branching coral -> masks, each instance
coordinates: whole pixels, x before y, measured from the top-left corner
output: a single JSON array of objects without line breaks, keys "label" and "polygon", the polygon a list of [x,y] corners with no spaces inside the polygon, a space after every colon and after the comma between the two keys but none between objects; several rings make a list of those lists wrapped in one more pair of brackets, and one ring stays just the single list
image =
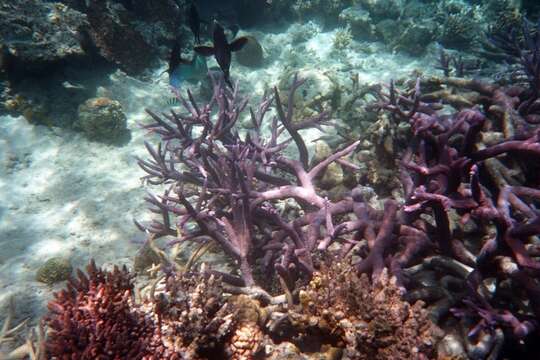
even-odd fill
[{"label": "branching coral", "polygon": [[[225,351],[230,354],[250,346],[245,333],[276,335],[288,312],[292,311],[298,302],[299,286],[313,279],[321,259],[335,253],[338,258],[351,256],[356,245],[366,244],[372,251],[367,257],[356,261],[357,272],[371,272],[375,281],[381,281],[386,261],[385,249],[396,240],[393,235],[398,203],[390,199],[386,201],[384,210],[376,210],[365,202],[360,188],[353,188],[344,196],[330,202],[316,186],[316,180],[332,162],[351,169],[358,168],[344,159],[357,147],[358,141],[336,150],[326,158],[310,164],[307,147],[299,131],[328,123],[326,112],[304,120],[294,119],[294,95],[303,82],[295,76],[285,106],[277,89],[262,100],[258,108],[248,110],[254,129],[242,136],[234,126],[248,105],[238,94],[236,88],[231,91],[219,83],[215,84],[213,97],[208,105],[198,105],[189,91],[187,99],[179,96],[184,111],[160,116],[148,110],[153,122],[142,127],[161,136],[162,142],[156,147],[146,144],[151,160],[139,159],[139,164],[148,175],[144,178],[151,184],[165,184],[166,188],[162,196],[149,195],[146,200],[153,206],[152,211],[161,215],[161,221],[155,220],[148,224],[136,222],[140,229],[149,233],[151,242],[160,237],[172,237],[174,242],[216,243],[236,263],[240,276],[211,270],[206,272],[221,276],[225,291],[234,295],[246,295],[259,301],[272,320],[266,327],[259,321],[242,321],[238,314],[239,323]],[[280,202],[287,200],[296,203],[294,211],[282,212]],[[401,344],[402,351],[415,351],[413,343]],[[266,125],[265,119],[270,116],[272,105],[276,113]],[[292,149],[296,151],[298,160],[286,155]],[[268,127],[269,137],[264,136],[262,127]],[[251,353],[255,353],[259,347],[252,344]],[[377,343],[369,350],[377,352]],[[354,349],[359,354],[367,349]]]},{"label": "branching coral", "polygon": [[[196,104],[190,93],[189,100],[181,99],[187,114],[172,114],[162,118],[149,111],[155,122],[144,127],[159,134],[166,143],[155,149],[147,144],[152,159],[138,162],[148,174],[147,179],[152,184],[163,183],[171,184],[162,198],[148,197],[149,202],[156,207],[154,211],[162,214],[163,221],[139,227],[158,236],[170,235],[178,236],[181,241],[216,241],[226,253],[238,262],[242,279],[226,275],[223,280],[237,285],[254,286],[253,267],[257,258],[264,260],[264,264],[271,272],[274,264],[279,276],[288,278],[288,283],[292,284],[301,272],[309,275],[314,271],[312,255],[315,249],[323,243],[332,241],[325,238],[322,227],[333,226],[331,218],[352,211],[353,198],[332,204],[317,191],[313,181],[333,162],[338,162],[344,166],[352,166],[343,159],[355,149],[357,142],[345,147],[309,168],[309,157],[306,145],[299,131],[311,127],[319,127],[329,121],[325,112],[311,118],[293,123],[293,101],[295,91],[303,84],[295,76],[286,109],[276,88],[272,97],[266,97],[257,110],[249,109],[254,130],[242,138],[233,127],[247,104],[236,92],[230,92],[217,84],[210,104],[202,107]],[[293,199],[301,206],[303,212],[295,218],[288,218],[279,214],[278,201]],[[270,138],[265,139],[261,132],[265,118],[274,102],[277,114],[271,121]],[[290,142],[295,144],[299,160],[286,157],[283,152]],[[169,219],[170,213],[180,217],[175,230]],[[196,230],[188,230],[188,223],[196,224]],[[281,140],[285,132],[291,138]],[[307,225],[311,225],[309,231],[303,231]],[[187,185],[195,186],[192,192]]]},{"label": "branching coral", "polygon": [[222,295],[220,280],[212,275],[191,273],[182,275],[173,273],[163,276],[158,283],[152,284],[146,289],[144,298],[139,299],[135,297],[131,274],[125,269],[116,268],[110,272],[98,269],[93,262],[87,268],[87,275],[79,271],[78,278],[69,281],[67,289],[55,294],[55,299],[49,303],[49,313],[45,320],[48,330],[45,341],[47,358],[62,358],[92,359],[105,358],[146,359],[174,359],[223,358],[225,339],[230,338],[232,326],[236,324],[235,319],[235,308],[224,306],[225,299]]},{"label": "branching coral", "polygon": [[[397,121],[408,121],[414,136],[412,145],[405,151],[400,164],[405,200],[405,204],[399,217],[399,242],[400,250],[387,259],[393,272],[404,286],[414,288],[421,284],[417,270],[410,272],[404,268],[418,263],[420,253],[442,256],[422,263],[419,267],[430,272],[434,270],[450,275],[440,277],[439,284],[433,281],[408,295],[410,299],[419,298],[438,300],[436,314],[441,319],[453,306],[457,315],[467,315],[467,320],[476,317],[480,322],[469,331],[469,341],[480,334],[483,340],[470,347],[472,352],[482,350],[486,356],[497,348],[500,337],[494,336],[496,328],[503,329],[509,338],[530,339],[537,331],[539,311],[536,301],[540,287],[537,271],[540,265],[533,250],[538,246],[537,208],[538,196],[536,171],[540,154],[538,133],[529,116],[521,116],[518,110],[521,104],[518,95],[527,89],[503,88],[485,83],[454,78],[431,78],[416,83],[415,90],[404,96],[391,85],[387,94],[379,93],[381,101],[374,106],[390,112]],[[465,95],[461,102],[446,96],[441,87],[460,89]],[[444,115],[439,112],[441,101],[462,110]],[[419,91],[421,85],[434,89],[433,93],[423,94]],[[482,107],[467,108],[466,102],[481,103]],[[511,289],[524,289],[512,295]],[[464,326],[472,326],[465,320]]]},{"label": "branching coral", "polygon": [[[531,24],[525,17],[520,27],[512,24],[498,32],[492,33],[490,37],[492,43],[506,54],[506,60],[520,64],[521,70],[525,75],[529,86],[528,91],[520,94],[522,100],[518,109],[521,114],[527,116],[532,112],[537,112],[540,94],[540,19],[531,29]],[[535,121],[540,123],[540,117],[534,117]]]},{"label": "branching coral", "polygon": [[155,325],[140,312],[134,311],[132,302],[133,290],[131,277],[125,268],[121,270],[116,268],[111,272],[104,272],[92,263],[87,268],[88,276],[79,271],[78,278],[69,280],[67,289],[55,294],[55,300],[49,303],[49,314],[45,321],[50,329],[47,335],[47,353],[49,357],[89,359],[115,357],[141,359],[155,352],[156,348],[155,333]]}]

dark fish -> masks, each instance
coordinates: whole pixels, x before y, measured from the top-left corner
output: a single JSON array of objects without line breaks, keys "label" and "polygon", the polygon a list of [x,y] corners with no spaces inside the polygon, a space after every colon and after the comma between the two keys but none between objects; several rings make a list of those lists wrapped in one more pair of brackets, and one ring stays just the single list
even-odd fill
[{"label": "dark fish", "polygon": [[232,88],[229,75],[230,71],[231,58],[232,52],[239,51],[247,43],[248,39],[245,37],[238,38],[229,43],[225,35],[224,28],[215,21],[213,35],[213,47],[209,46],[196,46],[193,50],[197,53],[204,56],[214,56],[224,75],[225,82]]},{"label": "dark fish", "polygon": [[126,9],[130,11],[133,11],[133,4],[132,0],[120,0],[120,2],[125,8]]},{"label": "dark fish", "polygon": [[166,71],[169,75],[182,63],[183,63],[187,62],[181,58],[181,47],[180,40],[176,39],[171,50],[170,56],[169,59],[168,69]]},{"label": "dark fish", "polygon": [[187,17],[188,17],[188,20],[189,26],[195,38],[196,43],[199,44],[201,43],[200,36],[200,29],[201,21],[198,10],[194,4],[195,3],[191,3]]}]

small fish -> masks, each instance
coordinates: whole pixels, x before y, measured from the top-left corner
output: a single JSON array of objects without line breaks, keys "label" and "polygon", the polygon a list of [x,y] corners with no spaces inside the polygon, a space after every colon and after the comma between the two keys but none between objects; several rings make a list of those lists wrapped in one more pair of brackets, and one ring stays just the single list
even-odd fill
[{"label": "small fish", "polygon": [[169,76],[169,84],[176,89],[180,89],[182,83],[186,81],[195,83],[203,79],[207,75],[208,71],[206,60],[202,55],[195,54],[191,61],[181,58],[181,48],[180,41],[176,40],[171,51],[168,68],[165,72],[167,72]]},{"label": "small fish", "polygon": [[224,29],[219,23],[215,22],[214,24],[213,39],[213,46],[195,46],[194,51],[198,54],[205,56],[214,56],[224,75],[225,82],[232,88],[232,85],[230,79],[230,72],[231,56],[232,52],[239,51],[247,43],[248,39],[245,37],[240,37],[229,43],[225,35]]},{"label": "small fish", "polygon": [[172,97],[168,99],[166,103],[167,103],[167,105],[171,106],[171,107],[180,105],[180,100],[176,97]]},{"label": "small fish", "polygon": [[72,83],[68,81],[64,81],[62,84],[63,87],[67,89],[80,90],[84,90],[85,88],[83,85],[77,84]]},{"label": "small fish", "polygon": [[[218,82],[223,81],[224,75],[223,77],[223,73],[219,67],[210,67],[207,72],[208,76],[212,77],[213,78]],[[180,101],[178,97],[174,96],[167,99],[166,103],[168,106],[175,107],[180,105]],[[205,58],[199,55],[195,55],[204,60],[205,60]]]},{"label": "small fish", "polygon": [[191,3],[187,16],[189,26],[195,38],[196,43],[199,44],[201,43],[200,36],[200,28],[201,22],[202,22],[200,18],[199,13],[194,3]]},{"label": "small fish", "polygon": [[180,89],[181,84],[185,81],[195,83],[203,79],[207,75],[208,71],[206,60],[206,58],[196,53],[191,61],[182,60],[182,61],[173,71],[169,73],[169,84],[176,89]]}]

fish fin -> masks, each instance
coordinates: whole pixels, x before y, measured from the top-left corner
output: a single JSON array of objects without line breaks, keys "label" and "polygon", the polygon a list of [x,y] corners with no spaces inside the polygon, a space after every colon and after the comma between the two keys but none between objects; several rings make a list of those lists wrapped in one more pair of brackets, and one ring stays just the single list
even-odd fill
[{"label": "fish fin", "polygon": [[180,40],[177,38],[174,43],[170,54],[168,66],[168,71],[171,72],[182,62],[181,55],[181,47]]},{"label": "fish fin", "polygon": [[239,37],[229,44],[229,49],[233,52],[235,52],[241,50],[246,43],[248,42],[248,38],[246,37]]},{"label": "fish fin", "polygon": [[225,74],[224,79],[226,83],[230,88],[230,89],[234,89],[234,88],[230,79],[229,75],[227,74]]},{"label": "fish fin", "polygon": [[214,48],[209,46],[195,46],[194,49],[195,52],[200,55],[208,57],[214,55]]},{"label": "fish fin", "polygon": [[233,40],[237,35],[240,29],[240,27],[236,24],[229,26],[229,29],[232,35]]}]

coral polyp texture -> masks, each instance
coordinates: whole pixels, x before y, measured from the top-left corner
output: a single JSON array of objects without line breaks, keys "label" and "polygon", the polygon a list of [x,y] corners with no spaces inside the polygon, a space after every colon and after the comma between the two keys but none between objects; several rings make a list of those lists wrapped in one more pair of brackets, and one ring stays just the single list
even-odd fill
[{"label": "coral polyp texture", "polygon": [[318,336],[319,341],[330,343],[333,339],[335,346],[344,347],[343,357],[354,359],[394,359],[433,358],[435,354],[435,345],[442,335],[442,331],[432,324],[421,300],[411,306],[403,300],[395,278],[389,278],[388,273],[385,269],[377,282],[373,284],[365,273],[360,275],[348,264],[337,262],[330,267],[326,265],[319,271],[315,273],[309,284],[300,289],[299,296],[300,307],[298,312],[292,311],[289,317],[294,326],[303,330],[302,336],[312,337],[307,343]]},{"label": "coral polyp texture", "polygon": [[87,268],[87,275],[79,271],[77,277],[70,280],[66,289],[55,294],[55,299],[48,304],[49,314],[45,319],[48,328],[46,352],[50,358],[67,359],[128,358],[141,359],[155,352],[155,344],[152,339],[155,332],[155,326],[142,312],[136,311],[133,307],[133,293],[132,276],[124,269],[115,268],[112,272],[107,272],[97,268],[93,262]]},{"label": "coral polyp texture", "polygon": [[315,273],[310,283],[299,288],[299,302],[294,305],[277,304],[269,305],[245,295],[225,295],[221,279],[205,272],[169,273],[142,292],[146,295],[138,299],[134,294],[131,274],[124,269],[101,270],[92,263],[87,268],[88,274],[78,271],[78,278],[70,280],[66,290],[57,293],[49,305],[49,313],[44,322],[48,327],[45,358],[62,359],[224,359],[280,358],[286,343],[295,358],[306,359],[310,355],[363,359],[434,358],[435,344],[441,337],[441,332],[430,320],[421,302],[411,305],[401,299],[401,294],[393,279],[389,279],[385,270],[379,283],[373,285],[365,274],[359,275],[349,263],[338,263],[332,268],[325,266]]},{"label": "coral polyp texture", "polygon": [[224,304],[219,279],[211,276],[193,274],[181,276],[172,274],[163,279],[158,286],[153,287],[144,298],[136,298],[132,281],[133,277],[125,268],[108,271],[97,268],[93,262],[87,268],[87,275],[79,270],[77,279],[71,279],[68,283],[67,288],[55,294],[55,299],[49,303],[49,313],[44,320],[48,328],[46,342],[46,358],[61,359],[176,359],[221,358],[223,352],[224,340],[230,333],[234,318],[234,311],[227,312],[228,308]]},{"label": "coral polyp texture", "polygon": [[[434,358],[438,335],[420,303],[412,305],[400,299],[401,292],[381,261],[381,253],[366,260],[365,267],[374,270],[376,282],[361,274],[352,263],[352,249],[362,241],[353,234],[366,231],[382,243],[391,241],[398,204],[396,200],[387,199],[383,210],[376,210],[364,202],[361,189],[351,189],[343,199],[332,203],[315,183],[332,162],[351,170],[356,167],[346,159],[354,150],[359,142],[343,145],[325,158],[310,163],[307,147],[298,131],[330,123],[325,112],[305,120],[295,119],[293,108],[294,93],[303,84],[295,75],[285,108],[277,88],[255,108],[247,110],[247,101],[218,81],[214,85],[214,95],[208,104],[199,105],[189,92],[187,98],[179,97],[184,111],[161,116],[148,112],[154,121],[142,127],[161,136],[162,141],[156,147],[146,144],[151,159],[138,162],[147,173],[146,182],[166,187],[162,196],[148,195],[147,200],[160,218],[147,223],[137,222],[137,226],[148,234],[147,244],[161,255],[160,276],[143,291],[134,291],[131,275],[125,270],[103,271],[90,264],[87,276],[79,271],[77,280],[70,280],[67,289],[56,294],[45,323],[49,326],[46,348],[52,358],[65,358],[216,359],[282,358],[287,353],[303,359],[312,356],[390,359],[402,357]],[[171,243],[190,242],[200,248],[216,244],[237,268],[232,273],[202,265],[180,266],[171,252],[157,248],[160,237],[168,237]],[[235,124],[242,114],[250,116],[254,130],[242,135],[236,130]],[[284,209],[284,200],[292,200],[296,205]],[[268,128],[269,137],[263,135],[263,126]]]},{"label": "coral polyp texture", "polygon": [[[412,142],[403,152],[399,164],[405,199],[398,221],[399,235],[392,248],[385,246],[392,254],[386,261],[401,285],[410,290],[406,296],[410,299],[427,299],[433,304],[433,314],[439,320],[447,319],[451,313],[460,319],[470,356],[496,357],[503,347],[508,351],[528,356],[539,352],[534,340],[538,337],[539,298],[540,290],[538,271],[540,264],[537,258],[539,226],[537,208],[539,196],[537,172],[540,158],[538,123],[538,84],[535,79],[538,67],[538,37],[523,50],[522,65],[529,81],[522,86],[504,87],[479,81],[448,77],[422,79],[409,86],[406,93],[398,91],[392,82],[386,92],[378,92],[379,100],[369,107],[387,112],[396,123],[407,122],[414,136]],[[367,257],[375,254],[375,246]]]}]

